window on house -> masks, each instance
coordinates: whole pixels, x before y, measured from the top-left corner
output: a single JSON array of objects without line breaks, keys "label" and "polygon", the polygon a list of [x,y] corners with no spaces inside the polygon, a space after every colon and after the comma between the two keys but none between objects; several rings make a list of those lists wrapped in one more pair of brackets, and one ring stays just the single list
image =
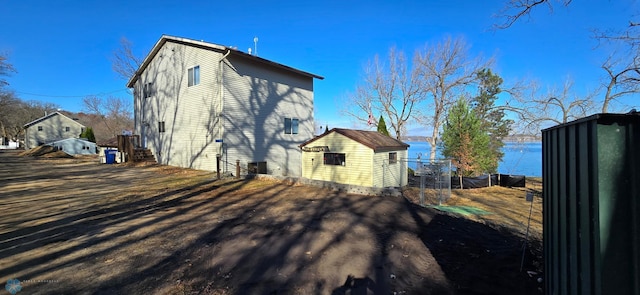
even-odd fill
[{"label": "window on house", "polygon": [[289,118],[285,118],[284,124],[285,134],[298,134],[299,124],[299,119]]},{"label": "window on house", "polygon": [[70,131],[70,127],[65,127],[65,132],[69,132]]},{"label": "window on house", "polygon": [[159,122],[158,121],[158,126],[159,132],[165,132],[165,122],[163,121]]},{"label": "window on house", "polygon": [[327,165],[338,165],[345,166],[346,162],[345,154],[343,153],[324,153],[324,164]]},{"label": "window on house", "polygon": [[153,92],[152,83],[145,83],[143,87],[143,98],[147,98],[152,96],[153,94]]},{"label": "window on house", "polygon": [[397,153],[395,152],[390,152],[389,155],[389,164],[393,164],[397,163]]},{"label": "window on house", "polygon": [[38,126],[37,129],[39,131],[43,131],[43,127],[42,126]]},{"label": "window on house", "polygon": [[194,66],[196,67],[190,68],[188,70],[188,86],[191,86],[198,85],[200,81],[200,75],[199,66]]}]

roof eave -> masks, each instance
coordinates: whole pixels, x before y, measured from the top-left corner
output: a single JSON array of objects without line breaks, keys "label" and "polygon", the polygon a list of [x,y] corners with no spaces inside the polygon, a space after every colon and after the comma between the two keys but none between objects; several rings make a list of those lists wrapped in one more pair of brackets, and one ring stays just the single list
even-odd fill
[{"label": "roof eave", "polygon": [[163,35],[156,43],[135,73],[129,80],[127,83],[127,88],[132,88],[142,73],[164,44],[168,41],[172,41],[177,43],[188,44],[199,47],[205,48],[216,49],[222,51],[230,51],[237,55],[257,61],[306,76],[322,80],[324,79],[324,77],[297,69],[253,55],[231,48],[207,42],[191,39],[165,35]]}]

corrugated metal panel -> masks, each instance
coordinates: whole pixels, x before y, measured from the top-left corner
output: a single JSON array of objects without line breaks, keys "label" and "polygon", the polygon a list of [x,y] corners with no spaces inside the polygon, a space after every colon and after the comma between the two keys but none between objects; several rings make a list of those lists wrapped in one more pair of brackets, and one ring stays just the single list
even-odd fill
[{"label": "corrugated metal panel", "polygon": [[601,114],[543,130],[543,214],[546,294],[640,294],[640,240],[639,223],[640,206],[638,201],[640,188],[640,114]]}]

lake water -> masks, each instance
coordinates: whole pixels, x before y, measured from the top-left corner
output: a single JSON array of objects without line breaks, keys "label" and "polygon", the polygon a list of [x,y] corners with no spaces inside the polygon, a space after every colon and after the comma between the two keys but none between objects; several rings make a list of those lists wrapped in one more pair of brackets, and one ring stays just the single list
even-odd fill
[{"label": "lake water", "polygon": [[[507,142],[503,148],[504,156],[498,167],[498,172],[503,174],[522,175],[538,177],[542,177],[542,146],[541,142],[533,142],[519,143]],[[405,142],[410,145],[408,152],[409,158],[413,159],[417,158],[418,154],[422,154],[422,159],[428,159],[431,148],[427,142]],[[441,154],[438,152],[438,158],[442,158]]]}]

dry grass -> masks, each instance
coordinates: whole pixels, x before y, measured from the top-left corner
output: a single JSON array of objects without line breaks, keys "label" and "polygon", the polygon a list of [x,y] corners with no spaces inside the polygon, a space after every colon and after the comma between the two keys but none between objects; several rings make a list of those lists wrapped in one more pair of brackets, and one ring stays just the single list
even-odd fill
[{"label": "dry grass", "polygon": [[[466,218],[501,228],[510,228],[520,233],[524,236],[527,230],[527,225],[530,225],[530,235],[535,238],[541,240],[542,236],[542,200],[541,196],[542,188],[542,178],[526,178],[526,188],[512,188],[496,186],[486,188],[472,189],[456,189],[451,191],[451,197],[441,205],[452,207],[470,207],[480,209],[490,214],[469,214],[465,216]],[[439,203],[436,190],[425,189],[425,204],[438,205]],[[412,202],[419,203],[419,188],[407,188],[404,193]],[[525,198],[528,191],[534,194],[534,198],[533,202],[527,202]],[[531,210],[531,218],[529,224],[529,214]]]}]

